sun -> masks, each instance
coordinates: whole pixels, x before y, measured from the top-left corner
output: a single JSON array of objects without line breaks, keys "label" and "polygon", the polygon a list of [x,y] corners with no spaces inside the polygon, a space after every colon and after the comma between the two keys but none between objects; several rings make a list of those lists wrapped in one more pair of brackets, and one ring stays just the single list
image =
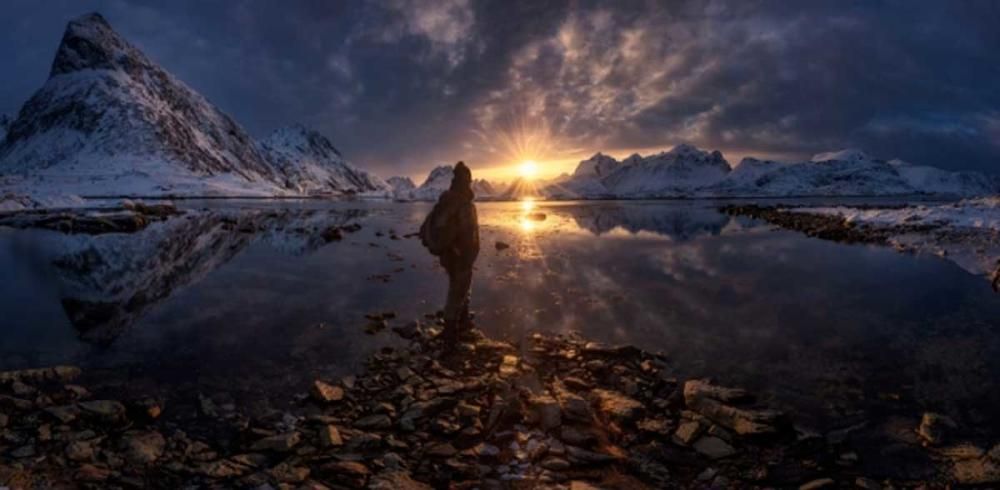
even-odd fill
[{"label": "sun", "polygon": [[518,173],[521,178],[528,180],[532,180],[537,177],[539,168],[537,163],[533,160],[525,160],[520,163],[518,167]]}]

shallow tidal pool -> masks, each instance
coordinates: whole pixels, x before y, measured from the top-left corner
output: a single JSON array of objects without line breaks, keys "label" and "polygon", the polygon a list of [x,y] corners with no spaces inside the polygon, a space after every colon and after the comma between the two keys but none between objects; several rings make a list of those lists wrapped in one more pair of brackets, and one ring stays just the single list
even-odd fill
[{"label": "shallow tidal pool", "polygon": [[[990,414],[1000,408],[996,379],[1000,373],[1000,299],[985,281],[940,258],[898,254],[890,249],[830,243],[717,212],[720,201],[616,202],[575,203],[478,203],[482,246],[472,291],[477,326],[490,335],[517,343],[535,331],[575,333],[596,341],[631,344],[667,355],[679,376],[712,376],[728,384],[746,386],[824,426],[872,410],[940,411],[993,432]],[[395,312],[391,326],[421,319],[441,307],[447,283],[443,272],[414,236],[430,203],[191,201],[179,203],[188,213],[133,234],[70,236],[48,231],[0,229],[0,370],[68,363],[143,379],[159,388],[176,384],[230,384],[271,390],[298,389],[314,377],[347,374],[378,348],[400,342],[391,332],[365,334],[366,313]],[[357,223],[361,228],[329,242],[324,230]]]}]

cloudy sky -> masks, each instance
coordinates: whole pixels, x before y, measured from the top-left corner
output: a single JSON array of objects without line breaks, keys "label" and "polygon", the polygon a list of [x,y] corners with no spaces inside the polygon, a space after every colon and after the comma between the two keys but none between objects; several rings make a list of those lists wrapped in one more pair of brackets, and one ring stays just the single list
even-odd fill
[{"label": "cloudy sky", "polygon": [[523,159],[537,159],[549,174],[571,168],[574,162],[599,150],[616,156],[661,151],[683,141],[724,152],[732,165],[748,155],[796,159],[827,150],[857,146],[875,155],[950,168],[1000,172],[1000,2],[982,1],[666,1],[645,2],[417,0],[343,1],[161,1],[7,0],[0,9],[0,112],[11,114],[43,83],[66,21],[87,11],[100,11],[123,36],[238,120],[256,137],[296,121],[322,130],[352,160],[385,175],[423,176],[434,165],[464,159],[483,175],[501,176],[501,169]]}]

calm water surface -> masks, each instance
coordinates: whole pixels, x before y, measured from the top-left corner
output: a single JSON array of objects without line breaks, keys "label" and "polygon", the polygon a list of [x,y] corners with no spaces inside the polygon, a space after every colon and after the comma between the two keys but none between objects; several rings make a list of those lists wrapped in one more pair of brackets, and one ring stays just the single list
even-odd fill
[{"label": "calm water surface", "polygon": [[[681,375],[704,375],[755,388],[770,397],[828,418],[859,411],[874,400],[893,400],[947,412],[974,423],[1000,407],[995,381],[1000,373],[1000,299],[984,281],[939,258],[902,255],[887,249],[829,243],[714,211],[719,202],[479,203],[483,245],[474,285],[473,305],[480,329],[517,343],[534,331],[571,332],[609,343],[629,343],[667,354]],[[417,230],[429,203],[335,203],[187,202],[188,215],[131,235],[67,236],[52,232],[0,229],[0,369],[68,362],[99,368],[145,373],[162,382],[197,383],[201,378],[267,380],[297,387],[311,376],[348,373],[377,348],[398,342],[391,334],[365,335],[365,313],[393,311],[398,325],[439,309],[446,285],[444,274],[415,238],[402,237]],[[361,230],[329,244],[321,236],[324,228],[351,223],[362,224]],[[497,240],[512,246],[498,252]]]}]

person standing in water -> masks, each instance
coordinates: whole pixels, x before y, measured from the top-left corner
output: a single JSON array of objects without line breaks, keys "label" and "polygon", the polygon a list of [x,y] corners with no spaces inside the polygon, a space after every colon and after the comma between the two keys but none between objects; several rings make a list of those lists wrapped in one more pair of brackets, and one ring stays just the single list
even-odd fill
[{"label": "person standing in water", "polygon": [[478,256],[480,245],[477,212],[474,204],[471,171],[461,160],[454,166],[451,187],[442,194],[422,225],[420,231],[421,241],[433,255],[437,256],[448,275],[449,283],[444,312],[444,328],[442,335],[446,352],[454,350],[462,333],[470,331],[472,327],[469,312],[470,291],[474,264]]}]

